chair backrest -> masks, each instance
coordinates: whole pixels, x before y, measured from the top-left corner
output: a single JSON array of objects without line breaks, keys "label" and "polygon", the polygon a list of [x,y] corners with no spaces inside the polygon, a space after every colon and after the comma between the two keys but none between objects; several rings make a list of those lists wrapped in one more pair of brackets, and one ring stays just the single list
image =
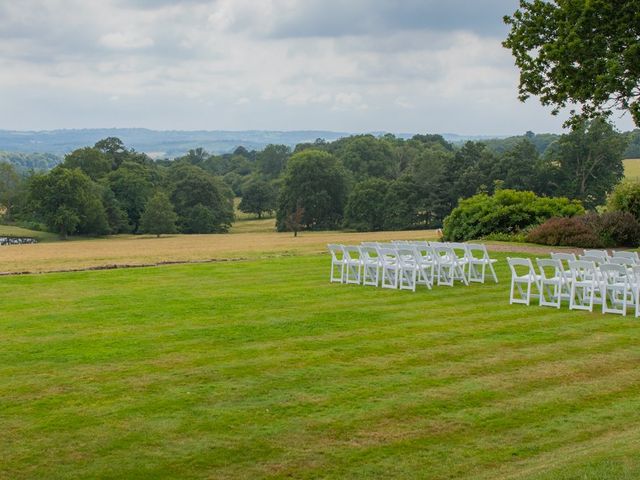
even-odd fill
[{"label": "chair backrest", "polygon": [[[474,258],[481,259],[489,260],[490,259],[488,251],[486,245],[482,244],[473,244],[469,243],[471,244],[466,244],[468,252],[469,252],[469,256]],[[474,255],[474,253],[478,253],[480,255]]]},{"label": "chair backrest", "polygon": [[342,261],[345,257],[345,255],[344,246],[339,244],[328,244],[327,247],[329,250],[331,254],[332,258],[332,260],[337,261],[335,262]]},{"label": "chair backrest", "polygon": [[614,264],[604,264],[600,266],[601,277],[604,282],[609,285],[618,284],[622,282],[626,285],[630,284],[630,280],[627,273],[627,269],[624,265]]},{"label": "chair backrest", "polygon": [[364,247],[370,247],[375,248],[379,246],[379,243],[377,242],[361,242],[361,244],[360,245]]},{"label": "chair backrest", "polygon": [[639,288],[640,288],[640,265],[634,265],[631,270],[631,280],[632,286]]},{"label": "chair backrest", "polygon": [[578,260],[576,261],[570,261],[569,264],[573,279],[576,281],[592,281],[597,279],[597,270],[596,263],[592,261],[586,260]]},{"label": "chair backrest", "polygon": [[528,258],[521,258],[517,257],[515,258],[507,257],[507,261],[513,276],[520,277],[528,276],[533,279],[535,276],[535,272],[532,261]]},{"label": "chair backrest", "polygon": [[600,258],[604,261],[606,261],[609,257],[609,253],[605,250],[589,249],[585,249],[583,254],[581,257],[585,256],[592,257],[596,257]]},{"label": "chair backrest", "polygon": [[557,259],[537,258],[536,261],[541,276],[544,280],[557,279],[565,280],[564,268],[561,261]]},{"label": "chair backrest", "polygon": [[602,264],[607,263],[608,259],[601,257],[603,256],[585,255],[580,255],[579,258],[580,260],[588,262],[593,262],[597,266],[601,265]]},{"label": "chair backrest", "polygon": [[633,259],[625,257],[614,256],[609,259],[608,263],[613,264],[622,265],[629,268],[637,264]]},{"label": "chair backrest", "polygon": [[414,266],[416,261],[414,248],[409,246],[398,246],[397,251],[398,256],[398,260],[401,266],[406,267]]},{"label": "chair backrest", "polygon": [[344,249],[345,258],[348,260],[359,260],[360,258],[360,248],[357,246],[349,245],[344,247],[343,251]]},{"label": "chair backrest", "polygon": [[376,247],[367,245],[362,245],[359,247],[360,253],[360,258],[365,262],[378,262],[378,251]]},{"label": "chair backrest", "polygon": [[613,251],[612,259],[619,258],[624,258],[628,260],[629,260],[635,264],[640,264],[640,257],[637,252],[629,251]]},{"label": "chair backrest", "polygon": [[398,264],[398,253],[395,248],[383,247],[379,247],[377,251],[381,262],[383,266],[392,266]]},{"label": "chair backrest", "polygon": [[458,259],[459,258],[468,258],[469,256],[469,252],[468,245],[465,243],[455,242],[451,242],[448,244]]}]

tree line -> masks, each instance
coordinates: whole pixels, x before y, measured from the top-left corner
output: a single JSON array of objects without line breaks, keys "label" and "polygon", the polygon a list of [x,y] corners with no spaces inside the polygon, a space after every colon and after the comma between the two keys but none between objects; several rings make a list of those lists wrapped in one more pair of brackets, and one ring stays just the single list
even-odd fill
[{"label": "tree line", "polygon": [[129,149],[117,138],[107,138],[90,147],[80,148],[66,155],[62,163],[48,172],[21,174],[6,163],[0,163],[0,199],[5,219],[30,226],[42,225],[63,236],[75,234],[99,235],[123,233],[203,233],[226,232],[234,220],[233,197],[240,197],[239,210],[259,216],[275,213],[278,230],[312,230],[346,228],[365,231],[413,229],[439,227],[461,199],[480,193],[491,194],[498,189],[528,190],[542,196],[563,196],[581,201],[586,208],[592,209],[604,202],[607,194],[623,175],[622,157],[629,143],[628,135],[619,133],[602,118],[577,122],[567,134],[556,136],[527,134],[505,142],[500,147],[486,142],[469,142],[457,147],[438,135],[416,135],[409,139],[392,136],[355,135],[330,142],[322,140],[297,145],[293,150],[284,145],[270,145],[261,151],[249,151],[242,146],[229,154],[213,155],[200,148],[174,159],[153,160],[145,154]]}]

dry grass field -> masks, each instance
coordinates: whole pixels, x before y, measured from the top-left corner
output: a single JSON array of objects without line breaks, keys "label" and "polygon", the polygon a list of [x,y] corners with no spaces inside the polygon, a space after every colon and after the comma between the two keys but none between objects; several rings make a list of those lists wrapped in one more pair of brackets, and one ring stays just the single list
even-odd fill
[{"label": "dry grass field", "polygon": [[415,231],[360,233],[338,232],[305,232],[294,238],[292,233],[264,232],[265,224],[273,219],[239,222],[234,230],[241,233],[210,235],[175,235],[162,237],[125,235],[101,239],[89,239],[4,247],[0,248],[0,273],[33,272],[43,272],[117,266],[147,265],[169,262],[193,262],[299,254],[310,254],[326,251],[326,243],[359,243],[363,241],[388,241],[394,239],[420,239],[433,240],[437,237],[435,231]]},{"label": "dry grass field", "polygon": [[640,159],[627,159],[623,161],[624,165],[625,173],[625,177],[630,178],[636,179],[640,179]]}]

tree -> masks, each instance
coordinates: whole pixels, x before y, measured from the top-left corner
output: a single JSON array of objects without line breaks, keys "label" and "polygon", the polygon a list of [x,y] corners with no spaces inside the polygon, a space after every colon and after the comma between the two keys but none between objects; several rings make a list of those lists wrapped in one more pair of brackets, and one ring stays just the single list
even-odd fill
[{"label": "tree", "polygon": [[70,169],[59,166],[47,174],[32,177],[29,187],[30,197],[37,213],[52,231],[58,232],[64,238],[73,233],[102,235],[109,232],[109,227],[103,205],[101,201],[99,187],[85,174],[79,169]]},{"label": "tree", "polygon": [[99,141],[94,145],[94,149],[98,150],[107,156],[111,160],[113,169],[117,169],[129,156],[129,152],[125,147],[122,141],[116,137],[108,137]]},{"label": "tree", "polygon": [[86,147],[75,150],[66,156],[62,165],[68,168],[79,168],[88,176],[95,181],[107,175],[112,169],[112,161],[108,156],[97,148]]},{"label": "tree", "polygon": [[270,179],[276,178],[283,172],[286,167],[286,164],[291,154],[291,149],[285,145],[279,145],[269,144],[262,151],[258,152],[256,158],[257,168],[260,173]]},{"label": "tree", "polygon": [[11,164],[4,162],[0,162],[0,215],[6,218],[10,218],[12,209],[20,192],[23,182],[20,176]]},{"label": "tree", "polygon": [[301,222],[305,229],[319,230],[336,228],[341,225],[346,194],[345,174],[336,157],[326,152],[310,149],[293,155],[289,160],[278,202],[277,221],[277,226],[280,231],[288,229],[285,219],[299,208],[305,210]]},{"label": "tree", "polygon": [[262,214],[272,212],[276,207],[276,194],[275,190],[271,184],[262,179],[251,179],[242,189],[242,199],[238,207],[242,212],[256,214],[260,219]]},{"label": "tree", "polygon": [[554,115],[568,105],[577,104],[581,109],[581,115],[588,118],[610,113],[611,107],[630,112],[636,125],[640,125],[640,3],[636,0],[557,0],[551,1],[533,0],[521,1],[519,9],[511,16],[505,16],[504,21],[512,28],[502,46],[511,50],[520,73],[519,97],[523,102],[531,95],[538,95],[542,104],[552,106]]},{"label": "tree", "polygon": [[162,234],[176,233],[177,229],[176,227],[177,215],[167,195],[162,191],[157,192],[149,199],[141,216],[140,225],[143,232],[147,233],[154,234],[158,237]]},{"label": "tree", "polygon": [[620,180],[624,174],[622,155],[625,148],[625,139],[613,129],[611,125],[601,118],[591,120],[582,120],[574,124],[570,133],[564,135],[547,150],[548,161],[557,166],[557,172],[559,189],[558,193],[572,198],[581,200],[586,208],[592,209],[604,203],[607,194]]},{"label": "tree", "polygon": [[108,175],[108,183],[120,205],[125,210],[127,214],[134,233],[138,231],[140,223],[140,217],[149,198],[154,190],[154,174],[149,167],[133,162],[125,161],[114,171]]},{"label": "tree", "polygon": [[406,176],[398,179],[390,183],[384,201],[385,208],[384,221],[384,230],[405,230],[413,228],[417,225],[419,213],[418,200],[419,196],[418,187],[410,177]]},{"label": "tree", "polygon": [[[227,186],[220,180],[199,167],[187,164],[180,164],[170,170],[171,191],[171,199],[178,213],[180,230],[184,233],[203,233],[226,232],[234,220],[233,203],[233,194]],[[202,212],[202,208],[208,209],[209,213],[205,216]]]},{"label": "tree", "polygon": [[382,179],[373,178],[361,182],[355,185],[353,189],[348,196],[345,208],[345,226],[353,228],[359,231],[379,231],[383,229],[386,206],[385,201],[385,197],[388,186],[388,182]]},{"label": "tree", "polygon": [[362,135],[348,138],[344,147],[338,154],[345,167],[352,172],[359,179],[364,179],[369,177],[388,178],[393,178],[394,168],[391,162],[393,157],[392,152],[389,146],[385,141],[377,139],[371,135]]}]

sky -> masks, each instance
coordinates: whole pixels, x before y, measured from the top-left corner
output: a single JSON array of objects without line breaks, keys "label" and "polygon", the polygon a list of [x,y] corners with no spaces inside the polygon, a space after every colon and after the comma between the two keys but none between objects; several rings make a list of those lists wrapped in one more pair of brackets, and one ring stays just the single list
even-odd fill
[{"label": "sky", "polygon": [[[398,133],[455,133],[467,135],[504,135],[561,131],[564,118],[554,117],[534,99],[522,104],[517,98],[518,73],[510,53],[500,45],[508,31],[501,18],[515,11],[519,0],[52,0],[0,0],[0,129],[43,130],[66,128],[140,127],[164,130],[327,130],[351,132],[384,131]],[[622,130],[633,128],[628,117],[616,122]]]}]

